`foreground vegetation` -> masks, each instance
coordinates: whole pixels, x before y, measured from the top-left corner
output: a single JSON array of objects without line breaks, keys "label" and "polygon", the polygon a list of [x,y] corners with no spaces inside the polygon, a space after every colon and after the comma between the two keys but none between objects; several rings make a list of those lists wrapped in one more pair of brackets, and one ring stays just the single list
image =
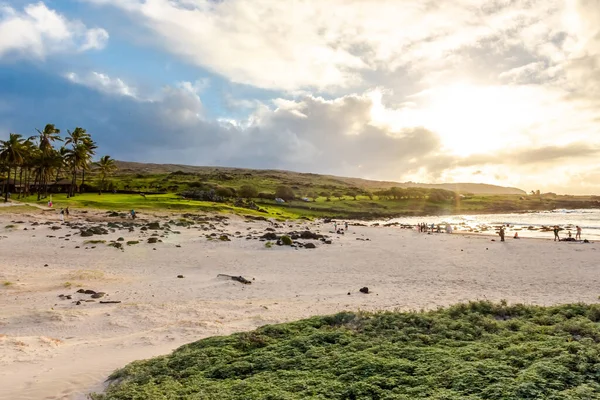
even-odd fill
[{"label": "foreground vegetation", "polygon": [[515,399],[600,399],[600,305],[577,304],[549,307],[497,304],[486,302],[475,302],[429,312],[340,313],[332,316],[316,317],[292,323],[262,327],[252,332],[209,338],[183,346],[170,355],[132,363],[111,375],[110,379],[115,381],[104,394],[92,394],[94,400],[197,399],[419,399]]}]

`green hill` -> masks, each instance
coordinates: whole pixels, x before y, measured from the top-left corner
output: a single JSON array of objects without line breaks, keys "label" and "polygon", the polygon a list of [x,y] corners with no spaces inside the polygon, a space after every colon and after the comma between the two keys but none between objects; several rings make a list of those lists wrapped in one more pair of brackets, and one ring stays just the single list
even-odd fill
[{"label": "green hill", "polygon": [[374,191],[395,187],[410,188],[441,189],[449,190],[460,193],[510,195],[525,195],[523,190],[515,188],[475,183],[452,183],[430,184],[407,182],[378,181],[355,178],[277,170],[266,170],[220,167],[210,167],[169,164],[158,164],[117,161],[118,172],[116,176],[131,188],[150,189],[149,185],[163,189],[176,186],[180,189],[194,182],[201,182],[219,184],[234,187],[239,187],[244,184],[252,184],[260,191],[272,191],[279,185],[288,185],[301,192],[332,190],[347,190],[356,189]]}]

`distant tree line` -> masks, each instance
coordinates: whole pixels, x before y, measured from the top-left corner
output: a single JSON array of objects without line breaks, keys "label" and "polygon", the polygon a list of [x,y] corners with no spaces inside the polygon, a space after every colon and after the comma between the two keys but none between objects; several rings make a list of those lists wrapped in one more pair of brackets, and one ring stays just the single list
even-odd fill
[{"label": "distant tree line", "polygon": [[276,198],[280,198],[286,201],[298,200],[313,201],[320,197],[330,201],[334,199],[342,200],[349,197],[357,200],[358,196],[363,196],[373,200],[376,195],[378,199],[390,200],[423,199],[433,202],[441,202],[455,199],[457,195],[455,192],[443,189],[407,188],[393,187],[389,189],[371,192],[358,188],[339,189],[332,191],[310,191],[299,195],[291,186],[283,185],[278,186],[274,192],[259,192],[253,185],[244,185],[237,189],[229,187],[223,187],[201,182],[192,182],[189,189],[180,194],[187,198],[211,201],[225,201],[232,198],[259,199],[272,200]]},{"label": "distant tree line", "polygon": [[19,134],[10,133],[7,140],[0,141],[0,174],[1,188],[5,201],[8,201],[8,193],[12,190],[19,197],[37,193],[38,200],[46,196],[51,191],[56,191],[59,180],[64,182],[59,186],[66,189],[68,196],[73,196],[81,191],[85,185],[86,173],[95,165],[100,178],[100,192],[104,189],[108,177],[112,175],[116,169],[114,160],[109,156],[104,156],[96,163],[91,162],[97,149],[97,144],[86,130],[77,126],[73,131],[67,130],[67,134],[64,138],[60,136],[61,131],[52,124],[47,124],[43,130],[37,130],[37,135],[26,138]]},{"label": "distant tree line", "polygon": [[456,193],[452,191],[441,189],[411,188],[391,187],[393,188],[374,192],[374,194],[380,198],[397,200],[410,199],[428,199],[429,201],[436,202],[451,200],[456,198]]}]

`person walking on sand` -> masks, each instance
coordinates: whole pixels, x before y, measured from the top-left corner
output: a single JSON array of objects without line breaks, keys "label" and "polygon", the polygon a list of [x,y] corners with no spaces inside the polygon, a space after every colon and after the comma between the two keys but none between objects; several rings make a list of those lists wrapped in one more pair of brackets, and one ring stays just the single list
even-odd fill
[{"label": "person walking on sand", "polygon": [[136,215],[135,210],[132,209],[130,212],[131,218],[134,219],[136,218]]},{"label": "person walking on sand", "polygon": [[69,212],[70,214],[69,209],[69,207],[66,207],[65,210],[65,218],[68,218],[69,216]]},{"label": "person walking on sand", "polygon": [[348,221],[344,222],[345,226],[345,230],[348,231],[348,222],[346,222]]},{"label": "person walking on sand", "polygon": [[559,227],[555,225],[553,230],[554,234],[554,241],[560,241],[559,232]]},{"label": "person walking on sand", "polygon": [[61,208],[60,211],[60,218],[61,222],[65,222],[64,221],[65,212],[63,208]]},{"label": "person walking on sand", "polygon": [[337,223],[338,222],[334,221],[334,231],[338,232],[336,231],[338,230],[337,227]]},{"label": "person walking on sand", "polygon": [[577,226],[576,227],[576,240],[581,240],[581,234],[582,230],[581,227]]},{"label": "person walking on sand", "polygon": [[506,241],[505,240],[505,229],[503,225],[500,229],[499,234],[500,237],[502,242]]}]

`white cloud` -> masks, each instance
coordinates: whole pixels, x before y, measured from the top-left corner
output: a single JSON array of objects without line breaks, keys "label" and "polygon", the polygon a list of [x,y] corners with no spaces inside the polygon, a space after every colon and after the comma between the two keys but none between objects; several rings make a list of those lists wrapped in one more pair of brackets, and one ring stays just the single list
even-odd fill
[{"label": "white cloud", "polygon": [[13,55],[38,58],[42,59],[50,54],[63,52],[82,51],[93,49],[102,49],[105,45],[109,36],[105,30],[98,28],[88,29],[82,22],[69,20],[57,12],[48,8],[42,1],[24,7],[23,11],[19,11],[9,6],[0,6],[0,59],[9,55]]},{"label": "white cloud", "polygon": [[156,33],[159,41],[168,50],[225,76],[234,81],[269,88],[293,90],[305,87],[324,89],[335,87],[348,87],[361,83],[364,74],[376,70],[392,71],[402,67],[419,72],[423,67],[436,68],[456,62],[454,53],[467,47],[481,48],[484,42],[503,38],[505,42],[527,40],[527,47],[538,48],[540,40],[551,31],[552,20],[538,26],[533,23],[546,16],[555,16],[562,0],[498,2],[494,1],[462,0],[450,2],[427,2],[420,0],[380,0],[376,4],[363,0],[343,0],[290,2],[266,0],[257,0],[250,4],[242,0],[216,2],[209,0],[186,1],[156,0],[150,2],[139,0],[86,0],[98,4],[111,4],[130,12],[134,20],[143,23]]},{"label": "white cloud", "polygon": [[92,71],[82,76],[74,72],[70,72],[64,75],[66,78],[72,82],[97,90],[104,93],[122,96],[127,96],[136,99],[138,99],[135,88],[128,85],[122,80],[118,78],[112,78],[105,74],[93,71]]}]

